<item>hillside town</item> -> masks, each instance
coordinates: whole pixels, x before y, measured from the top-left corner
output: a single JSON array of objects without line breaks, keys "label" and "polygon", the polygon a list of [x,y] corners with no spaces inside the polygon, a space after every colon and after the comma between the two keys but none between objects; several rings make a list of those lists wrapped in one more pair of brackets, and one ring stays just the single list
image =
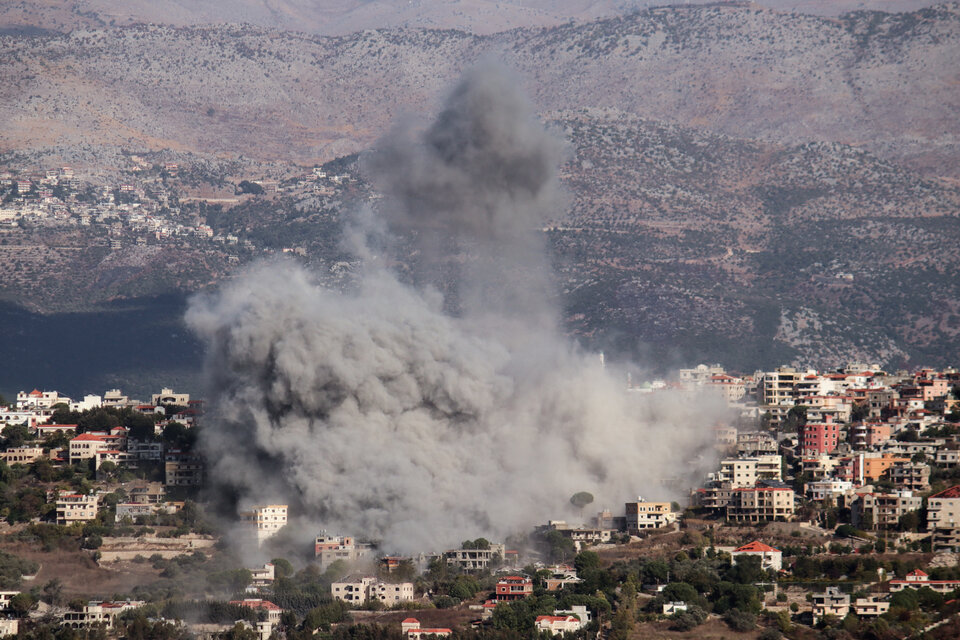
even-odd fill
[{"label": "hillside town", "polygon": [[[674,379],[626,385],[624,393],[656,393],[678,388],[694,394],[720,394],[730,413],[704,425],[704,437],[713,440],[718,466],[681,501],[625,496],[623,508],[604,508],[587,518],[594,497],[585,491],[570,498],[579,520],[552,520],[505,541],[467,540],[460,547],[400,557],[359,531],[304,531],[287,526],[297,515],[288,504],[247,505],[228,523],[215,514],[204,488],[206,462],[197,438],[203,433],[204,402],[166,387],[146,399],[131,398],[118,388],[77,400],[51,390],[22,391],[1,409],[4,528],[0,540],[2,634],[35,637],[69,629],[89,637],[141,637],[256,638],[322,636],[347,637],[361,624],[403,638],[458,636],[479,631],[627,638],[634,632],[684,635],[705,625],[743,634],[760,627],[763,637],[905,637],[927,630],[929,637],[956,637],[960,576],[960,370],[884,371],[876,364],[853,364],[828,372],[785,367],[749,375],[731,374],[718,365],[681,369]],[[74,580],[55,558],[87,557],[91,576],[136,571],[138,584],[109,590]],[[256,549],[265,561],[250,565],[231,548]],[[637,487],[638,492],[662,492],[662,487]]]}]

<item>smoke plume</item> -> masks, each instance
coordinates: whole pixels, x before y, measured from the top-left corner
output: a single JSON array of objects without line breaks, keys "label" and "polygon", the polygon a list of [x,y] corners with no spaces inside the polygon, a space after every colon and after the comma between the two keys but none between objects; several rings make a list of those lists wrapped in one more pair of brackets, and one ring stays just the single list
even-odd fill
[{"label": "smoke plume", "polygon": [[709,447],[706,412],[718,408],[674,394],[639,395],[626,392],[623,378],[560,336],[538,225],[560,205],[556,171],[564,146],[542,128],[512,77],[490,66],[470,71],[451,93],[438,118],[424,131],[394,130],[363,163],[388,203],[379,213],[395,235],[437,239],[431,260],[441,260],[451,241],[468,253],[457,278],[461,303],[455,315],[429,281],[406,283],[377,260],[368,260],[358,286],[342,292],[323,287],[312,273],[288,261],[255,265],[214,293],[194,299],[187,321],[208,346],[207,369],[212,405],[202,439],[213,487],[241,503],[283,501],[310,526],[383,541],[386,549],[407,552],[434,550],[481,534],[494,539],[567,514],[571,494],[588,490],[616,513],[639,492],[650,498],[680,498],[692,459]]}]

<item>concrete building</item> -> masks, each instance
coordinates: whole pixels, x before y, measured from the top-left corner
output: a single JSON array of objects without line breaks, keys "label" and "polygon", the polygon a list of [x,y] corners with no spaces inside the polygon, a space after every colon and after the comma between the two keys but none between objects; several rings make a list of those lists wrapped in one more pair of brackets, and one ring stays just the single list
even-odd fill
[{"label": "concrete building", "polygon": [[960,553],[960,485],[956,485],[929,497],[927,508],[927,530],[931,532],[932,538],[932,551]]},{"label": "concrete building", "polygon": [[754,488],[733,489],[730,502],[726,508],[726,517],[728,521],[738,522],[785,521],[792,520],[795,512],[795,496],[792,488],[777,486],[759,486]]},{"label": "concrete building", "polygon": [[81,611],[69,611],[64,614],[63,619],[64,626],[76,628],[98,625],[103,625],[108,629],[112,628],[116,617],[125,611],[143,606],[143,601],[128,601],[104,602],[92,601],[85,605]]},{"label": "concrete building", "polygon": [[501,562],[506,558],[505,554],[506,550],[504,544],[497,544],[491,543],[489,549],[464,549],[452,550],[445,552],[444,556],[447,564],[457,566],[466,571],[481,571],[488,568],[491,562],[497,559]]},{"label": "concrete building", "polygon": [[93,520],[97,517],[98,509],[98,498],[94,495],[70,494],[62,494],[57,497],[56,504],[56,523],[59,525],[66,525],[76,522],[88,521]]},{"label": "concrete building", "polygon": [[259,545],[274,535],[287,524],[287,517],[288,505],[273,504],[271,505],[256,505],[239,514],[240,523],[245,529],[249,537]]},{"label": "concrete building", "polygon": [[875,597],[857,598],[854,604],[854,613],[860,617],[877,617],[887,612],[890,607],[890,603]]},{"label": "concrete building", "polygon": [[898,524],[899,518],[909,512],[919,510],[922,505],[922,498],[914,495],[912,491],[896,491],[890,494],[869,492],[863,493],[857,493],[851,505],[851,519],[854,526],[864,529],[892,528]]},{"label": "concrete building", "polygon": [[203,460],[200,456],[174,449],[165,454],[165,486],[202,486],[205,475],[205,466]]},{"label": "concrete building", "polygon": [[498,580],[495,591],[497,602],[517,600],[527,598],[533,594],[533,584],[532,580],[523,576],[506,576]]},{"label": "concrete building", "polygon": [[827,587],[826,591],[822,593],[813,594],[813,623],[815,624],[824,617],[828,615],[834,616],[838,619],[843,619],[850,611],[850,595],[840,592],[839,587]]},{"label": "concrete building", "polygon": [[836,501],[840,497],[853,491],[854,487],[852,482],[844,480],[828,479],[812,482],[805,484],[804,489],[805,494],[808,499],[818,501],[829,499]]},{"label": "concrete building", "polygon": [[887,474],[889,478],[898,489],[920,492],[927,490],[929,487],[929,479],[931,470],[928,464],[910,462],[908,463],[899,463],[888,469]]},{"label": "concrete building", "polygon": [[820,455],[834,451],[840,441],[840,425],[828,417],[825,422],[810,422],[802,426],[799,431],[800,447],[805,455]]},{"label": "concrete building", "polygon": [[155,406],[164,404],[177,405],[187,407],[190,401],[190,395],[186,393],[175,393],[171,388],[162,388],[160,394],[151,394],[151,404]]},{"label": "concrete building", "polygon": [[410,582],[392,583],[380,581],[376,577],[367,575],[354,575],[331,585],[331,593],[335,599],[357,605],[361,605],[372,600],[377,600],[388,606],[392,606],[398,603],[413,600],[415,595],[415,585]]},{"label": "concrete building", "polygon": [[341,560],[351,564],[359,561],[372,559],[374,552],[372,545],[364,543],[358,543],[353,536],[338,536],[328,535],[325,531],[315,538],[315,558],[320,568],[324,569],[337,560]]},{"label": "concrete building", "polygon": [[0,454],[0,458],[8,465],[19,464],[30,464],[42,457],[45,457],[44,451],[42,447],[22,446],[8,449]]},{"label": "concrete building", "polygon": [[721,461],[718,479],[721,483],[729,483],[730,487],[735,489],[740,488],[754,487],[759,480],[771,480],[778,481],[782,479],[781,473],[782,459],[780,455],[763,455],[758,457],[729,459]]},{"label": "concrete building", "polygon": [[651,502],[643,501],[642,497],[638,497],[638,501],[625,503],[625,521],[627,532],[634,533],[642,530],[660,528],[676,521],[678,515],[673,512],[669,502]]}]

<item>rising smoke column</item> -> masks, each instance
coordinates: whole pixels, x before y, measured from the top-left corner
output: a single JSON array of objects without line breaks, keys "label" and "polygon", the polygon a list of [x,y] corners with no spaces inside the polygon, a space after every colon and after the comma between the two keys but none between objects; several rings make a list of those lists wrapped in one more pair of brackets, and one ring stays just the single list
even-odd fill
[{"label": "rising smoke column", "polygon": [[450,95],[438,118],[423,134],[396,130],[364,161],[375,183],[391,200],[383,215],[398,233],[441,236],[468,247],[472,254],[461,275],[463,306],[457,316],[446,312],[442,296],[430,286],[406,284],[372,259],[354,289],[344,292],[326,289],[305,269],[284,261],[253,266],[213,294],[194,299],[186,321],[207,344],[211,410],[202,439],[213,489],[242,503],[282,500],[313,527],[382,539],[387,549],[409,552],[436,549],[482,534],[495,539],[565,513],[570,495],[586,489],[613,510],[640,492],[649,497],[680,497],[682,484],[666,489],[663,481],[699,471],[686,464],[709,443],[704,405],[672,396],[642,397],[624,392],[623,380],[558,335],[537,225],[557,204],[556,167],[563,145],[543,130],[510,76],[487,66],[468,73]]}]

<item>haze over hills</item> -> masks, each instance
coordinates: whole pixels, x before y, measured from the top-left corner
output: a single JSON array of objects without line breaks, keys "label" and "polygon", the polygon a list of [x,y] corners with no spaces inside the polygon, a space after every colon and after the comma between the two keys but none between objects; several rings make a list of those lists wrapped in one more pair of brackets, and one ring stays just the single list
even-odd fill
[{"label": "haze over hills", "polygon": [[[0,167],[28,171],[66,164],[90,168],[108,183],[135,179],[129,168],[131,153],[156,166],[174,160],[185,169],[170,185],[200,199],[230,195],[241,180],[302,175],[311,165],[368,149],[404,113],[429,118],[454,78],[478,61],[493,58],[513,69],[547,123],[571,143],[562,178],[570,193],[570,208],[554,216],[547,229],[568,329],[591,347],[643,357],[669,367],[709,359],[743,369],[789,362],[833,367],[848,359],[947,364],[960,349],[960,250],[958,148],[960,6],[955,3],[899,14],[862,12],[833,17],[786,13],[758,5],[682,6],[612,16],[623,7],[598,3],[523,3],[528,10],[578,9],[584,16],[486,35],[450,30],[397,28],[328,37],[283,30],[281,21],[271,25],[109,26],[93,1],[70,20],[88,25],[68,33],[21,33],[0,37]],[[303,193],[245,198],[234,207],[180,202],[178,222],[208,225],[243,249],[140,238],[131,245],[83,226],[32,227],[0,241],[0,298],[40,312],[92,311],[111,301],[162,298],[164,328],[151,334],[180,334],[175,319],[183,294],[219,281],[250,259],[296,246],[316,267],[327,269],[341,260],[336,243],[344,217],[372,196],[351,157],[330,170],[356,180],[330,200]],[[165,22],[204,22],[190,3],[168,13]],[[178,341],[182,362],[196,364],[195,341]],[[337,11],[373,10],[374,3],[342,2]],[[131,3],[123,9],[133,16],[153,5]],[[16,3],[6,3],[1,14],[8,25]]]}]

